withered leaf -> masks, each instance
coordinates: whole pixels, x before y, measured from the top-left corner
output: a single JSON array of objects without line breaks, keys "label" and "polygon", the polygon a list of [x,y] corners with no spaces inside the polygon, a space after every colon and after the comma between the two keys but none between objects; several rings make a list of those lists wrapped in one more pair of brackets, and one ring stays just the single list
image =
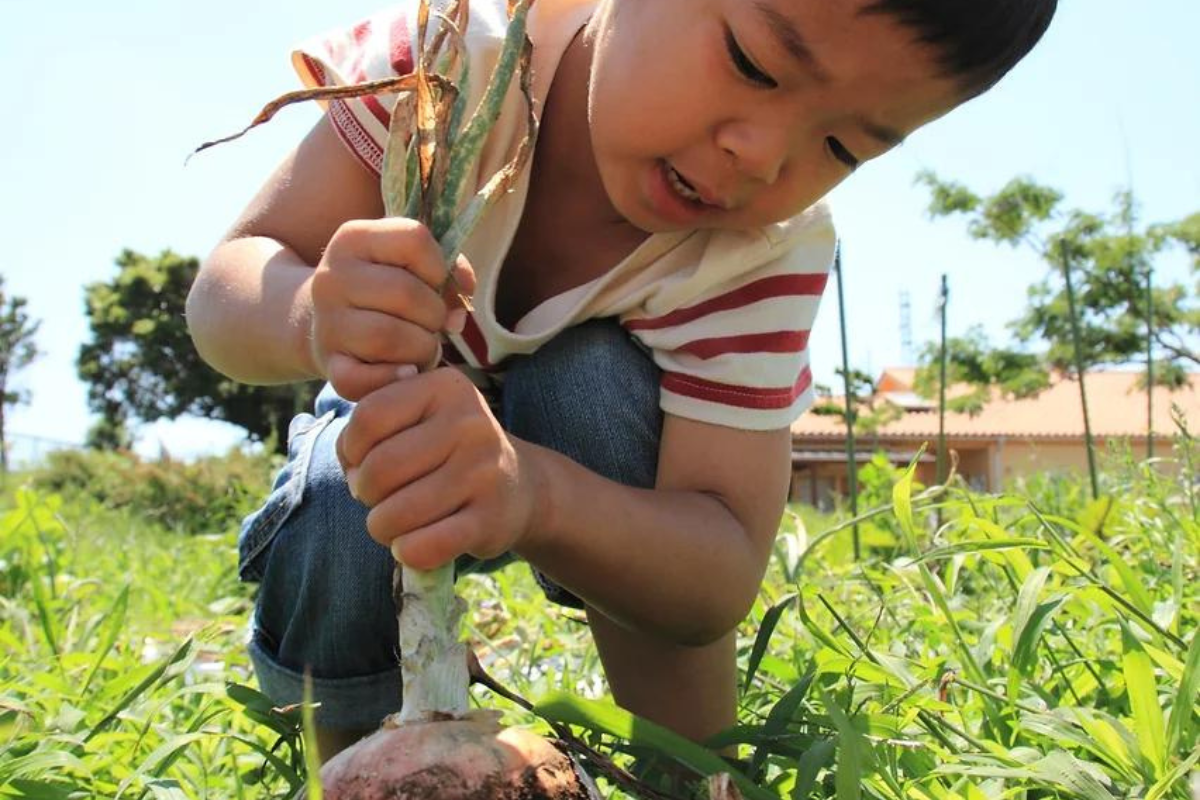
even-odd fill
[{"label": "withered leaf", "polygon": [[[246,127],[238,132],[222,138],[204,143],[195,149],[192,155],[214,146],[238,139],[252,129],[271,120],[282,108],[293,104],[312,100],[333,99],[343,99],[371,95],[416,91],[417,76],[413,73],[341,86],[317,87],[285,93],[268,103]],[[430,82],[440,86],[449,83],[439,75],[431,74],[429,78]]]}]

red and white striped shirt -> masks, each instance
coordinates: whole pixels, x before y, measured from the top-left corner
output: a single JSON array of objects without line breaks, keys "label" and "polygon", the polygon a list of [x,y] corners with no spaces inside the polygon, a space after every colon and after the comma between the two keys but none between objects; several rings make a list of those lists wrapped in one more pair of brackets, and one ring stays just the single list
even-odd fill
[{"label": "red and white striped shirt", "polygon": [[[787,427],[813,401],[807,342],[833,257],[835,236],[828,209],[821,203],[784,222],[749,231],[696,231],[650,235],[633,253],[597,279],[549,299],[532,309],[510,331],[495,320],[494,305],[498,276],[522,214],[530,173],[527,168],[511,192],[497,202],[462,249],[476,271],[475,311],[461,335],[448,337],[447,358],[485,388],[501,378],[506,357],[532,352],[567,327],[592,318],[615,317],[649,349],[662,372],[660,407],[669,414],[737,428],[763,430]],[[410,42],[415,41],[415,0],[349,28],[308,42],[293,53],[293,62],[306,86],[341,85],[406,73],[412,69]],[[595,8],[596,0],[537,0],[529,15],[528,32],[533,45],[533,94],[539,111],[558,62],[570,41]],[[368,168],[379,174],[394,95],[332,101],[325,106],[341,138]],[[506,0],[473,0],[466,39],[473,77],[489,75],[507,27]],[[514,87],[482,153],[475,182],[479,186],[511,158],[525,130],[523,102]],[[485,80],[474,78],[468,108],[479,99]]]}]

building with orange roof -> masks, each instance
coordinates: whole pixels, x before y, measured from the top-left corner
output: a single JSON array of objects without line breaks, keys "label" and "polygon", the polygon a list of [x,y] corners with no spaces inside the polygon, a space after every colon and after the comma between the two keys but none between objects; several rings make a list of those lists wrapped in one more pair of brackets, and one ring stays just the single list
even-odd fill
[{"label": "building with orange roof", "polygon": [[[1053,379],[1050,387],[1031,399],[1002,398],[996,390],[978,414],[947,412],[945,423],[947,449],[957,452],[959,473],[974,487],[987,491],[998,491],[1011,479],[1037,472],[1087,473],[1087,457],[1078,382],[1061,376]],[[858,436],[856,461],[864,463],[880,450],[896,465],[906,465],[927,444],[917,470],[917,480],[927,484],[935,482],[939,420],[937,400],[920,397],[913,391],[915,368],[894,368],[885,370],[877,382],[873,406],[888,404],[902,411],[895,420],[883,424],[872,434]],[[842,416],[807,411],[791,426],[793,470],[791,500],[827,507],[847,490],[846,428]],[[1099,453],[1112,441],[1126,441],[1134,454],[1145,455],[1149,439],[1147,393],[1139,384],[1141,372],[1112,370],[1091,372],[1085,376],[1090,422]],[[1186,386],[1173,392],[1156,385],[1152,394],[1152,423],[1156,456],[1168,453],[1175,426],[1171,406],[1177,406],[1192,430],[1200,428],[1200,373],[1192,373]],[[834,397],[822,402],[844,408],[844,398]],[[951,396],[963,389],[950,387]]]}]

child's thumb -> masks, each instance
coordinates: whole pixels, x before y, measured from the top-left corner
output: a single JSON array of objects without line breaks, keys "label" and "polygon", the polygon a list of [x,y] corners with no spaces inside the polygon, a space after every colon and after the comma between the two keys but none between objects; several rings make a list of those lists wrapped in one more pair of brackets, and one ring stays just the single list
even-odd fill
[{"label": "child's thumb", "polygon": [[470,300],[476,290],[476,277],[473,269],[465,257],[460,255],[450,273],[451,277],[446,282],[443,292],[443,297],[448,311],[445,328],[448,332],[456,334],[461,333],[465,322],[467,313],[474,310]]}]

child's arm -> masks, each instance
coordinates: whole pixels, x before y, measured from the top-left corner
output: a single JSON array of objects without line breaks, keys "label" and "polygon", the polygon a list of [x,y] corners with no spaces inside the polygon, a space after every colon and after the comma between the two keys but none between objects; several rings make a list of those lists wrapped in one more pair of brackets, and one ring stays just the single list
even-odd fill
[{"label": "child's arm", "polygon": [[[384,220],[377,180],[341,142],[324,116],[292,155],[278,168],[205,262],[190,292],[187,305],[188,325],[200,355],[216,369],[244,383],[267,384],[318,378],[329,379],[342,396],[353,400],[394,379],[398,364],[429,364],[438,352],[438,332],[446,322],[447,307],[428,281],[413,277],[410,261],[442,267],[431,235],[407,220]],[[455,276],[467,293],[473,288],[473,278],[463,261]]]},{"label": "child's arm", "polygon": [[789,485],[791,436],[789,430],[745,431],[666,415],[664,421],[655,490],[635,489],[607,480],[548,450],[535,448],[545,479],[539,521],[517,549],[543,572],[621,624],[685,644],[708,644],[734,628],[747,615],[757,595],[779,525]]}]

